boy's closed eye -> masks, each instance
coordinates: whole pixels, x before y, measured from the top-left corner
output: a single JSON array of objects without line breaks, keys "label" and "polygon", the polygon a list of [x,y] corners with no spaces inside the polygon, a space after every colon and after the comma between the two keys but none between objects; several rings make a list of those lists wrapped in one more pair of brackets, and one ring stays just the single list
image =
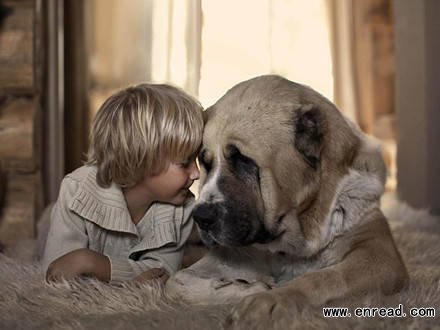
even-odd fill
[{"label": "boy's closed eye", "polygon": [[174,162],[177,165],[181,167],[186,169],[188,168],[196,161],[197,157],[198,156],[192,156],[186,159]]},{"label": "boy's closed eye", "polygon": [[190,160],[186,160],[184,161],[176,162],[177,165],[183,168],[188,168],[190,166],[191,162]]}]

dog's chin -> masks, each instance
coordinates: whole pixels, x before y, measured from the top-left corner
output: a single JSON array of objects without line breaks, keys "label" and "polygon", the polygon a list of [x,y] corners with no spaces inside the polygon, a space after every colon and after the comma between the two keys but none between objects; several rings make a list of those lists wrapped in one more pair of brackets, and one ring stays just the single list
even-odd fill
[{"label": "dog's chin", "polygon": [[277,237],[277,236],[268,231],[264,226],[263,224],[257,232],[254,239],[253,243],[264,244],[270,243],[270,242],[274,241]]},{"label": "dog's chin", "polygon": [[245,236],[247,235],[237,235],[237,232],[233,235],[224,233],[211,231],[207,231],[199,229],[200,236],[203,243],[208,247],[215,246],[237,247],[250,245],[252,243],[248,243],[248,239]]},{"label": "dog's chin", "polygon": [[214,238],[209,232],[202,230],[199,228],[198,227],[199,234],[202,241],[205,246],[209,247],[219,245]]}]

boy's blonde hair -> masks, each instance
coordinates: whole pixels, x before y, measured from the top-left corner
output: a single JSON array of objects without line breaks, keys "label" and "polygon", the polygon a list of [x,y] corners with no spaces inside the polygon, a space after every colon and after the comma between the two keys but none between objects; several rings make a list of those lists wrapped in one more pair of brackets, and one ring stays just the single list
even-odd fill
[{"label": "boy's blonde hair", "polygon": [[170,161],[185,161],[196,154],[201,144],[203,127],[202,108],[200,104],[184,92],[172,86],[159,84],[141,84],[120,91],[108,98],[100,108],[93,122],[91,130],[87,164],[97,166],[97,183],[103,187],[108,187],[113,181],[123,187],[130,187],[134,185],[147,174],[152,175],[157,174],[165,170]]}]

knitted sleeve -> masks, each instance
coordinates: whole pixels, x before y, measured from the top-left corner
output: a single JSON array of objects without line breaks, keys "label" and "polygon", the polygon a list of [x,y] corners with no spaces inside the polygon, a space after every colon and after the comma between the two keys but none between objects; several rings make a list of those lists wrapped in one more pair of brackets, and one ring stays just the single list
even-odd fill
[{"label": "knitted sleeve", "polygon": [[43,271],[46,272],[48,267],[52,261],[74,250],[82,248],[87,248],[88,243],[88,239],[84,220],[76,214],[70,210],[68,206],[78,187],[78,183],[74,180],[67,177],[62,181],[58,198],[51,212],[50,219],[50,226],[46,241],[44,252],[41,260]]}]

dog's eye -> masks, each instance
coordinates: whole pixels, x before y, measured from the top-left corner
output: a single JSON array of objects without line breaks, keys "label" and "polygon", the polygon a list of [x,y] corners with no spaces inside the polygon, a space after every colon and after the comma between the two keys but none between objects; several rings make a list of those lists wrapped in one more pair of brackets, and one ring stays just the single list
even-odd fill
[{"label": "dog's eye", "polygon": [[237,147],[233,145],[228,145],[227,148],[227,157],[234,166],[238,163],[242,163],[244,165],[250,165],[255,164],[252,159],[248,157],[243,155]]},{"label": "dog's eye", "polygon": [[230,163],[238,177],[242,178],[242,179],[246,178],[250,176],[259,180],[259,169],[256,163],[250,158],[242,154],[236,146],[232,145],[227,145],[227,158],[229,163]]},{"label": "dog's eye", "polygon": [[208,157],[208,153],[207,153],[206,149],[202,149],[199,154],[198,157],[199,164],[208,172],[211,170],[212,166],[212,158]]}]

